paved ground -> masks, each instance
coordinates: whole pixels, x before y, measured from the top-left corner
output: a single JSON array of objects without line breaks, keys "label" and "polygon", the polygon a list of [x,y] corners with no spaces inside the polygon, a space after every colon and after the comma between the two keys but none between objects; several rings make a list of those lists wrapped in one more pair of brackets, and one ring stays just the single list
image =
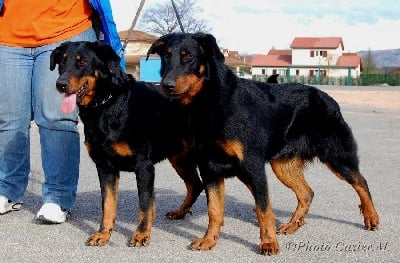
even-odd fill
[{"label": "paved ground", "polygon": [[[121,178],[119,208],[116,228],[108,245],[104,247],[88,247],[83,244],[89,234],[98,229],[101,214],[99,186],[95,168],[83,147],[81,152],[82,160],[78,195],[73,214],[67,223],[59,225],[39,225],[35,223],[34,216],[41,204],[40,196],[43,179],[36,126],[32,127],[32,173],[23,210],[0,216],[0,262],[197,262],[324,262],[400,262],[400,252],[399,236],[396,223],[400,215],[400,107],[385,107],[384,102],[379,105],[367,105],[346,101],[340,102],[342,98],[338,97],[343,113],[353,130],[358,143],[362,171],[367,179],[381,220],[381,229],[376,232],[369,232],[363,229],[363,220],[358,209],[359,200],[352,188],[332,175],[328,170],[318,163],[309,167],[306,172],[306,178],[316,194],[308,216],[306,225],[293,235],[278,237],[281,248],[280,254],[266,259],[257,253],[258,235],[257,221],[253,209],[253,200],[247,189],[236,179],[231,179],[226,182],[226,213],[225,222],[219,242],[213,250],[208,252],[191,251],[186,248],[193,238],[200,236],[205,232],[207,225],[206,201],[203,193],[193,208],[193,214],[181,221],[170,221],[163,216],[167,211],[178,206],[184,196],[184,186],[167,162],[158,164],[156,181],[157,215],[153,229],[151,246],[144,248],[129,248],[126,243],[137,223],[137,192],[134,174],[124,173]],[[288,220],[296,204],[295,196],[272,175],[268,165],[267,171],[273,205],[278,225]],[[325,87],[320,87],[329,92],[351,90],[360,95],[372,88],[348,87]],[[379,88],[380,92],[392,92],[395,104],[400,105],[400,88]]]}]

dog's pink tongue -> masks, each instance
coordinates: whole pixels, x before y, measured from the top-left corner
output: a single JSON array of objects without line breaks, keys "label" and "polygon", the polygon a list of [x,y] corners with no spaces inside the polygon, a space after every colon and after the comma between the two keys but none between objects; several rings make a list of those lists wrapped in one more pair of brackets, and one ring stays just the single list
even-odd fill
[{"label": "dog's pink tongue", "polygon": [[70,95],[65,95],[65,96],[61,104],[60,108],[63,113],[68,114],[73,112],[75,108],[76,104],[76,94],[72,94]]}]

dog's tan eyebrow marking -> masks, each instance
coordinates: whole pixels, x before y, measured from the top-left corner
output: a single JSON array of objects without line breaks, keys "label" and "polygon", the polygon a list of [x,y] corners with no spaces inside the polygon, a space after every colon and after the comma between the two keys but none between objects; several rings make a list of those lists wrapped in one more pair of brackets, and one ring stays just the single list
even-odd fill
[{"label": "dog's tan eyebrow marking", "polygon": [[76,60],[80,60],[81,58],[82,57],[78,54],[76,57]]},{"label": "dog's tan eyebrow marking", "polygon": [[167,49],[167,53],[172,53],[172,48],[170,47],[168,48]]},{"label": "dog's tan eyebrow marking", "polygon": [[181,50],[181,55],[183,56],[187,54],[187,51],[185,50]]}]

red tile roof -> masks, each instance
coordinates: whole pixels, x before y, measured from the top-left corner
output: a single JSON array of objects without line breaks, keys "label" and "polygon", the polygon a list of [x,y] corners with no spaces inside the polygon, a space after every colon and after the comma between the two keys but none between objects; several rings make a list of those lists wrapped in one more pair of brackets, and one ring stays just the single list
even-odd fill
[{"label": "red tile roof", "polygon": [[291,55],[255,55],[252,60],[251,62],[251,66],[290,66],[291,64]]},{"label": "red tile roof", "polygon": [[343,41],[341,37],[296,37],[293,41],[290,47],[296,49],[305,49],[316,48],[335,49],[341,46],[342,50],[344,50],[344,48]]},{"label": "red tile roof", "polygon": [[291,55],[292,53],[292,51],[290,50],[285,50],[271,49],[268,53],[268,55]]},{"label": "red tile roof", "polygon": [[240,59],[231,57],[230,57],[225,57],[225,64],[229,66],[243,66],[247,64],[245,63]]},{"label": "red tile roof", "polygon": [[[129,33],[129,41],[135,41],[149,43],[153,43],[154,41],[158,39],[158,37],[144,32],[142,31],[134,30]],[[125,41],[125,39],[128,33],[128,30],[124,30],[126,31],[122,31],[118,32],[118,33],[120,37],[121,41]]]},{"label": "red tile roof", "polygon": [[357,66],[361,65],[361,58],[358,54],[354,53],[343,53],[341,57],[339,59],[337,63],[337,66],[343,66],[354,67],[359,67]]},{"label": "red tile roof", "polygon": [[240,58],[240,56],[238,51],[228,51],[228,56],[232,58]]}]

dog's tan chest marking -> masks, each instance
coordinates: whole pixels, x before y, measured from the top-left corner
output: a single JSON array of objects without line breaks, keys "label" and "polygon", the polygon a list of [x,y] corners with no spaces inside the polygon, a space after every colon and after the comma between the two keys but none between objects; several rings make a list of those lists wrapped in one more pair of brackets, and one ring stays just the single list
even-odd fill
[{"label": "dog's tan chest marking", "polygon": [[89,142],[85,141],[84,143],[88,153],[90,154],[92,149],[91,146],[91,144]]},{"label": "dog's tan chest marking", "polygon": [[244,158],[243,145],[240,141],[236,140],[227,140],[225,141],[218,141],[217,144],[220,147],[230,156],[236,157],[237,158],[241,161],[243,161]]},{"label": "dog's tan chest marking", "polygon": [[129,145],[125,142],[116,142],[111,145],[111,146],[115,153],[122,157],[132,157],[133,155],[133,153]]}]

